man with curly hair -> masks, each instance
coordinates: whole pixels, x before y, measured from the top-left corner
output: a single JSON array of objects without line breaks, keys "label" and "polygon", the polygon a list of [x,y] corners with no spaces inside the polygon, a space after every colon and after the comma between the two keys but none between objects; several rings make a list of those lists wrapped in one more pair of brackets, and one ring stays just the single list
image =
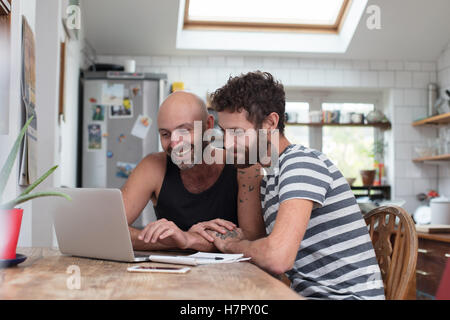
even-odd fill
[{"label": "man with curly hair", "polygon": [[[238,228],[224,235],[212,231],[208,231],[214,238],[214,245],[225,253],[243,253],[262,268],[273,274],[285,273],[291,282],[291,287],[304,297],[312,299],[384,299],[384,289],[380,271],[367,227],[349,185],[337,167],[321,152],[299,145],[291,144],[284,135],[285,93],[282,84],[274,80],[271,74],[257,71],[230,78],[225,86],[215,91],[212,97],[212,103],[218,114],[220,127],[225,131],[265,130],[269,132],[278,131],[280,137],[274,140],[268,136],[266,145],[260,143],[260,137],[248,143],[243,149],[244,156],[237,154],[236,147],[230,146],[230,141],[226,142],[227,152],[234,152],[235,159],[245,158],[247,162],[241,168],[252,165],[249,161],[249,150],[266,146],[270,152],[278,152],[278,163],[270,165],[275,169],[263,177],[260,189],[261,201],[267,236],[253,241],[247,240]],[[231,135],[225,134],[225,139]]]}]

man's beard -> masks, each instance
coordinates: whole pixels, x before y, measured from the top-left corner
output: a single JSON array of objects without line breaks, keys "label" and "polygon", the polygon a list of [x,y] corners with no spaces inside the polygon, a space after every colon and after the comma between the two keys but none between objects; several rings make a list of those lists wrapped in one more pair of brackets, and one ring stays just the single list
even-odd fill
[{"label": "man's beard", "polygon": [[[181,143],[173,148],[169,146],[167,153],[171,158],[172,162],[179,167],[180,170],[185,170],[190,169],[195,166],[196,162],[202,162],[202,159],[198,159],[201,161],[195,161],[195,145],[191,143],[192,144],[185,144]],[[203,152],[208,143],[202,141],[202,146],[201,155],[203,155]]]}]

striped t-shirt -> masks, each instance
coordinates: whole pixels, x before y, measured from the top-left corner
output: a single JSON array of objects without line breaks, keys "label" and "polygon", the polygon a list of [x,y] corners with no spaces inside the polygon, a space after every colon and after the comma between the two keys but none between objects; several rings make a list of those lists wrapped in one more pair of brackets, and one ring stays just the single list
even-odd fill
[{"label": "striped t-shirt", "polygon": [[291,281],[291,287],[302,296],[311,299],[384,299],[384,289],[380,271],[367,227],[355,198],[346,180],[336,166],[321,152],[298,145],[290,145],[279,155],[279,166],[271,173],[263,178],[261,185],[261,199],[267,235],[272,232],[280,204],[288,199],[307,199],[314,202],[308,226],[300,245],[293,268],[285,273]]}]

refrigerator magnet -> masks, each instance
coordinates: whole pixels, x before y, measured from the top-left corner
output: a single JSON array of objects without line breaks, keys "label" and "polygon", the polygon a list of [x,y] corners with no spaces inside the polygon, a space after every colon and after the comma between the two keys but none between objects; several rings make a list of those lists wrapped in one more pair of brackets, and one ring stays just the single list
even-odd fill
[{"label": "refrigerator magnet", "polygon": [[131,132],[131,135],[135,136],[141,139],[145,139],[146,136],[152,123],[152,119],[150,117],[142,115],[139,115],[135,122]]},{"label": "refrigerator magnet", "polygon": [[92,108],[92,116],[91,120],[94,121],[104,121],[105,113],[105,106],[103,105],[93,105]]},{"label": "refrigerator magnet", "polygon": [[88,151],[98,151],[102,149],[102,142],[101,125],[99,124],[89,124],[88,127]]},{"label": "refrigerator magnet", "polygon": [[117,139],[118,142],[121,143],[125,141],[126,137],[126,135],[122,134],[121,133]]},{"label": "refrigerator magnet", "polygon": [[131,100],[127,98],[123,100],[121,105],[111,105],[110,108],[110,117],[111,119],[132,118],[133,116],[133,104]]},{"label": "refrigerator magnet", "polygon": [[112,158],[113,156],[113,152],[109,151],[107,153],[107,158]]},{"label": "refrigerator magnet", "polygon": [[103,84],[102,89],[102,100],[101,104],[106,105],[121,105],[123,100],[124,94],[124,85],[122,84]]},{"label": "refrigerator magnet", "polygon": [[121,162],[117,162],[116,165],[116,176],[120,178],[124,178],[127,179],[133,170],[136,166],[136,164],[134,163]]}]

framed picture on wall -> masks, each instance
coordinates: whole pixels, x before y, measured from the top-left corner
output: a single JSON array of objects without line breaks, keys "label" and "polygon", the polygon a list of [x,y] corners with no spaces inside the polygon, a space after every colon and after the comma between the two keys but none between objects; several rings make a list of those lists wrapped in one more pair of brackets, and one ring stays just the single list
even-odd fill
[{"label": "framed picture on wall", "polygon": [[10,2],[6,0],[0,0],[0,71],[0,111],[0,135],[5,135],[9,133],[9,96],[10,74],[10,34],[11,14],[10,16],[11,7]]}]

